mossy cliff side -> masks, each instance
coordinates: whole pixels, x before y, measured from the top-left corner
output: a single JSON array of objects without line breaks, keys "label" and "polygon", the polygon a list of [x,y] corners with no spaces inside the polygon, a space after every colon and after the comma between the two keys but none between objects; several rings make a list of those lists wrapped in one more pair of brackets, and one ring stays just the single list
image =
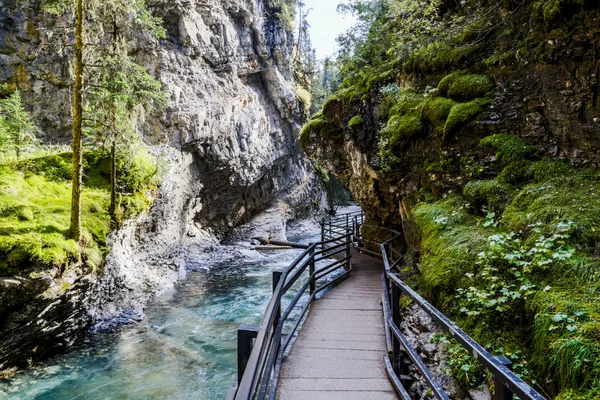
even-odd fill
[{"label": "mossy cliff side", "polygon": [[[392,33],[384,39],[374,33],[378,26],[395,26],[384,15],[393,15],[393,2],[377,2],[386,12],[375,18],[368,33],[372,34],[358,51],[366,51],[376,39],[391,51],[369,53],[370,61],[342,61],[343,88],[325,103],[323,109],[302,131],[301,142],[308,156],[343,180],[366,212],[368,223],[402,228],[406,239],[406,271],[416,272],[418,289],[478,340],[496,353],[520,354],[519,373],[549,398],[588,399],[600,397],[600,174],[600,107],[598,103],[600,60],[600,13],[594,1],[524,1],[520,6],[476,1],[435,3],[440,26],[457,28],[437,41],[417,32],[416,44],[399,43]],[[494,15],[505,22],[497,25],[489,19]],[[410,15],[402,14],[406,24],[411,24]]]}]

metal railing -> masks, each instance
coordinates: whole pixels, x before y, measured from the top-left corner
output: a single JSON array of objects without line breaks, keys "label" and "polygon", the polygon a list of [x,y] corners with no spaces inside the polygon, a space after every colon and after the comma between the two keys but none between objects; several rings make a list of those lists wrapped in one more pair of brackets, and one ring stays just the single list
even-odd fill
[{"label": "metal railing", "polygon": [[[227,399],[243,400],[258,399],[274,399],[284,355],[311,303],[319,293],[348,275],[351,269],[351,258],[350,249],[353,233],[347,231],[335,236],[310,245],[290,266],[283,271],[273,272],[273,295],[262,318],[259,326],[243,324],[238,328],[238,374],[237,379],[228,394]],[[294,295],[283,310],[282,301],[287,293]],[[295,307],[300,307],[299,315],[294,319],[290,317]],[[302,304],[300,300],[305,293],[309,294],[308,300]],[[344,273],[334,276],[330,276],[340,269],[344,269]],[[286,321],[293,326],[284,333]],[[322,281],[327,276],[329,280]]]},{"label": "metal railing", "polygon": [[405,400],[412,400],[402,383],[403,371],[402,358],[408,356],[426,382],[437,399],[450,399],[424,362],[402,333],[399,327],[401,322],[400,303],[401,296],[407,296],[436,322],[440,328],[446,332],[460,344],[493,375],[495,391],[494,400],[512,400],[516,394],[521,400],[543,400],[544,398],[511,370],[512,364],[510,360],[503,356],[495,356],[491,354],[444,315],[400,279],[398,271],[403,259],[402,254],[398,254],[393,247],[393,242],[402,237],[402,233],[396,231],[396,236],[380,244],[381,255],[386,270],[382,276],[383,295],[382,300],[386,330],[386,340],[388,347],[388,355],[385,361],[389,377],[400,395]]},{"label": "metal railing", "polygon": [[[229,392],[228,399],[242,400],[274,398],[284,355],[310,305],[318,293],[348,275],[351,269],[351,259],[350,246],[383,259],[385,270],[382,276],[382,303],[388,354],[383,358],[389,378],[403,400],[412,400],[403,383],[411,379],[406,372],[403,358],[409,358],[429,386],[436,399],[450,399],[442,387],[400,330],[401,319],[400,304],[401,296],[407,296],[436,322],[440,328],[448,333],[494,375],[495,400],[510,400],[516,395],[522,400],[546,400],[511,370],[512,363],[505,356],[493,356],[438,310],[402,281],[398,272],[403,262],[404,237],[402,233],[391,229],[364,224],[365,218],[364,213],[357,212],[331,217],[321,224],[321,242],[312,244],[284,271],[273,273],[273,296],[259,326],[243,324],[238,328],[238,380]],[[292,329],[284,335],[283,326],[307,289],[311,297],[301,307],[300,316],[293,323]],[[308,275],[285,310],[281,310],[283,296],[302,278],[308,268]],[[388,239],[382,242],[365,239],[361,236],[364,228],[381,231]],[[317,287],[317,281],[343,267],[346,272]],[[316,262],[335,259],[317,270]],[[378,246],[379,252],[374,251],[373,246]]]}]

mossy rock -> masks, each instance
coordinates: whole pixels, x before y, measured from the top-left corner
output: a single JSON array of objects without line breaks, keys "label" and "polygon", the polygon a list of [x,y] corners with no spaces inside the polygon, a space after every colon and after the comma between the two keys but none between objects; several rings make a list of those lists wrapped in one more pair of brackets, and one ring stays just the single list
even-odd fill
[{"label": "mossy rock", "polygon": [[352,117],[348,123],[348,127],[353,128],[357,128],[363,125],[364,124],[364,120],[361,115],[357,115],[353,117]]},{"label": "mossy rock", "polygon": [[423,121],[436,128],[443,127],[449,115],[451,110],[457,103],[450,99],[443,97],[437,97],[427,101],[423,107],[422,112],[422,117]]},{"label": "mossy rock", "polygon": [[520,160],[508,164],[498,176],[497,179],[501,183],[512,185],[516,185],[521,184],[527,181],[531,178],[530,167],[531,169],[531,161]]},{"label": "mossy rock", "polygon": [[308,122],[302,129],[300,135],[300,143],[304,150],[308,151],[308,145],[312,137],[316,138],[321,137],[333,142],[339,143],[343,141],[344,131],[333,124],[328,122],[324,117],[319,117]]},{"label": "mossy rock", "polygon": [[485,75],[477,75],[473,74],[471,75],[461,75],[457,77],[447,89],[447,96],[457,101],[467,101],[484,97],[489,97],[495,86],[491,78]]},{"label": "mossy rock", "polygon": [[420,113],[424,105],[427,101],[427,97],[422,94],[415,93],[411,92],[403,92],[396,100],[394,104],[390,106],[389,113],[389,117],[396,116],[402,116],[408,114]]},{"label": "mossy rock", "polygon": [[497,157],[502,161],[506,163],[514,162],[529,158],[531,158],[539,149],[535,146],[527,146],[523,139],[515,135],[503,134],[497,134],[483,138],[480,142],[483,145],[493,147],[497,152]]},{"label": "mossy rock", "polygon": [[496,213],[500,213],[505,209],[512,198],[515,190],[510,186],[495,180],[484,180],[482,181],[473,181],[468,183],[463,190],[463,194],[466,200],[477,210],[481,210],[484,205],[489,210]]},{"label": "mossy rock", "polygon": [[452,135],[472,121],[483,111],[480,101],[476,100],[469,102],[456,104],[451,110],[444,126],[444,140],[448,140]]},{"label": "mossy rock", "polygon": [[316,116],[302,127],[300,134],[300,143],[302,147],[306,152],[307,146],[310,139],[311,134],[316,134],[326,123],[326,122],[322,114],[319,113],[319,115],[314,115]]},{"label": "mossy rock", "polygon": [[448,90],[451,85],[457,80],[460,75],[455,73],[451,73],[453,74],[446,75],[439,83],[437,87],[438,91],[441,96],[446,97],[448,96]]},{"label": "mossy rock", "polygon": [[390,137],[390,149],[393,155],[399,157],[403,153],[411,139],[418,137],[423,133],[424,128],[419,115],[417,114],[408,114],[403,116],[397,115],[390,118],[387,125],[382,132]]}]

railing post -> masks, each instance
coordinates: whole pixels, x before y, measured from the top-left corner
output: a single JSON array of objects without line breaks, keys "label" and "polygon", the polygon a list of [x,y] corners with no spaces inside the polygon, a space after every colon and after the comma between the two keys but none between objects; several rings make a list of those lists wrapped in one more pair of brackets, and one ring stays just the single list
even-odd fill
[{"label": "railing post", "polygon": [[346,218],[346,222],[345,227],[346,225],[346,230],[350,229],[349,228],[349,215],[347,212],[345,216]]},{"label": "railing post", "polygon": [[[323,220],[320,225],[321,225],[321,242],[324,242],[325,240],[325,221]],[[321,249],[325,248],[324,247],[324,244],[321,244]]]},{"label": "railing post", "polygon": [[346,265],[345,269],[348,271],[352,270],[351,263],[351,258],[347,258],[352,256],[351,255],[351,240],[352,234],[351,229],[348,228],[346,231],[346,236],[347,234],[346,240],[345,255],[347,259],[346,261]]},{"label": "railing post", "polygon": [[[495,391],[494,400],[513,400],[513,395],[512,391],[501,382],[499,375],[494,376],[494,381]],[[504,356],[495,356],[496,360],[498,361],[512,371],[512,363],[509,359]]]},{"label": "railing post", "polygon": [[[400,326],[400,308],[399,304],[400,298],[400,289],[391,281],[391,299],[390,297],[391,304],[392,320],[394,324],[398,327]],[[396,372],[396,376],[400,374],[400,342],[396,336],[392,335],[393,354],[393,359],[392,359],[394,370]]]},{"label": "railing post", "polygon": [[251,324],[242,324],[238,327],[237,334],[237,354],[238,376],[238,383],[240,383],[244,374],[253,346],[253,340],[258,336],[258,327]]},{"label": "railing post", "polygon": [[313,278],[312,277],[315,271],[315,264],[314,247],[312,247],[312,243],[309,243],[310,248],[309,255],[310,258],[309,263],[309,277],[311,277],[310,286],[310,293],[311,297],[315,293],[316,289],[316,278],[317,277]]},{"label": "railing post", "polygon": [[[281,271],[273,271],[272,275],[273,281],[273,293],[275,293],[275,291],[279,283],[282,273]],[[281,300],[279,300],[279,302],[275,311],[275,315],[274,326],[276,327],[279,323],[281,316]]]}]

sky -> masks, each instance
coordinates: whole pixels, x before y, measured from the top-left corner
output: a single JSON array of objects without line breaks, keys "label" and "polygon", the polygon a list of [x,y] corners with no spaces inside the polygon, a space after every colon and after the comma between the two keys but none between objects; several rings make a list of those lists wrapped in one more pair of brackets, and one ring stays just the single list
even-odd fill
[{"label": "sky", "polygon": [[310,25],[310,33],[312,44],[316,51],[318,59],[323,59],[328,56],[334,55],[337,47],[336,37],[340,34],[346,32],[356,21],[352,15],[347,15],[338,14],[336,10],[338,4],[343,0],[305,0],[306,8],[312,8],[307,18]]}]

